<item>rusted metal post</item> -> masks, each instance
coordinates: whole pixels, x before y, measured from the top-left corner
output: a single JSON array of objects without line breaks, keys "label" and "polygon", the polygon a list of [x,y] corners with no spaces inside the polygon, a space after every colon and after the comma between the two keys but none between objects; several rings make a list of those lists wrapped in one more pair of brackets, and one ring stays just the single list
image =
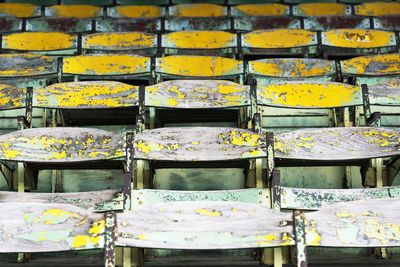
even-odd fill
[{"label": "rusted metal post", "polygon": [[116,235],[117,223],[116,214],[114,213],[105,213],[105,234],[104,255],[104,259],[105,267],[114,267],[115,265],[115,243]]},{"label": "rusted metal post", "polygon": [[300,267],[306,267],[308,266],[307,262],[306,249],[306,242],[305,225],[305,221],[304,214],[301,210],[297,210],[293,212],[294,228],[296,244],[296,252],[297,266]]}]

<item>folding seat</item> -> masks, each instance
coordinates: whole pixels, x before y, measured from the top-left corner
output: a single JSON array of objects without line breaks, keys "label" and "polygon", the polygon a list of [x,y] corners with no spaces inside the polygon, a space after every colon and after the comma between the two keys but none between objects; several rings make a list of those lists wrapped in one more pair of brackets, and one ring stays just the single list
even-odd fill
[{"label": "folding seat", "polygon": [[[56,0],[32,0],[28,2],[33,5],[46,6],[55,5],[59,2]],[[27,1],[25,0],[6,0],[3,2],[8,3],[27,3]]]},{"label": "folding seat", "polygon": [[21,31],[23,30],[23,18],[33,17],[37,17],[41,15],[40,6],[36,6],[32,4],[14,3],[0,3],[0,23],[1,27],[0,29],[0,33],[9,33]]},{"label": "folding seat", "polygon": [[377,2],[373,3],[365,3],[355,6],[355,13],[356,15],[372,17],[372,20],[374,29],[393,31],[399,31],[400,27],[400,23],[398,17],[400,14],[400,3],[390,2]]}]

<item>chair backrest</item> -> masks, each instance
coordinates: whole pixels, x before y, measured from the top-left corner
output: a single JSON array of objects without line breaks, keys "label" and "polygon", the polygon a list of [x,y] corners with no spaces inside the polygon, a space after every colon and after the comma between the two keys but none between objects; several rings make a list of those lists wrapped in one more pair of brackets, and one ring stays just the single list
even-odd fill
[{"label": "chair backrest", "polygon": [[398,15],[400,14],[400,3],[392,2],[367,2],[355,6],[355,13],[356,15],[367,16],[373,16],[373,17],[377,16]]},{"label": "chair backrest", "polygon": [[148,6],[144,5],[131,5],[129,6],[120,6],[108,7],[107,10],[107,17],[116,18],[157,18],[165,16],[165,9],[161,7],[153,5]]},{"label": "chair backrest", "polygon": [[41,10],[40,6],[32,5],[33,4],[19,3],[0,3],[0,16],[15,17],[22,18],[37,17],[41,15]]},{"label": "chair backrest", "polygon": [[67,17],[75,17],[83,19],[86,18],[90,18],[99,17],[103,16],[103,10],[101,7],[90,5],[86,5],[82,3],[83,4],[76,5],[78,4],[62,5],[57,5],[46,7],[45,6],[44,15],[47,17],[60,17],[58,18]]}]

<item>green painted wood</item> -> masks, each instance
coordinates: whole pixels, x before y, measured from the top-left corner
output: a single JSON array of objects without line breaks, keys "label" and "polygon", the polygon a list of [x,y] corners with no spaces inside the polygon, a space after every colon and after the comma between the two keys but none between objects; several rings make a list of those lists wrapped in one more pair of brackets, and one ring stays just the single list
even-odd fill
[{"label": "green painted wood", "polygon": [[300,29],[301,27],[300,23],[300,19],[296,17],[279,15],[280,16],[242,16],[234,18],[234,30],[241,32],[248,32],[260,30],[271,29]]},{"label": "green painted wood", "polygon": [[392,131],[381,128],[363,127],[337,127],[333,128],[299,130],[280,134],[275,137],[275,157],[279,158],[318,161],[331,161],[340,160],[338,161],[367,159],[399,155],[400,153],[399,148],[399,137],[400,133],[396,131]]},{"label": "green painted wood", "polygon": [[224,249],[243,248],[288,246],[294,244],[293,227],[288,225],[282,227],[280,221],[290,221],[293,215],[289,213],[281,213],[254,204],[225,201],[181,201],[156,204],[149,206],[137,208],[132,211],[119,214],[117,218],[118,230],[117,244],[135,247],[142,247],[184,249]]},{"label": "green painted wood", "polygon": [[392,80],[372,86],[368,86],[369,100],[371,105],[397,106],[400,106],[400,79],[394,79],[396,80]]},{"label": "green painted wood", "polygon": [[103,247],[104,241],[104,222],[102,214],[95,214],[85,209],[79,208],[73,205],[23,202],[18,203],[14,202],[0,204],[2,212],[0,219],[1,238],[0,247],[0,252],[38,252],[61,251],[77,250],[99,248]]},{"label": "green painted wood", "polygon": [[22,19],[18,18],[6,17],[0,17],[0,32],[3,33],[9,33],[19,31],[23,30],[22,29]]},{"label": "green painted wood", "polygon": [[304,29],[309,30],[314,30],[325,31],[339,29],[344,29],[348,28],[355,29],[370,29],[371,27],[369,18],[361,17],[363,16],[339,15],[332,16],[326,16],[304,17]]},{"label": "green painted wood", "polygon": [[200,127],[180,127],[178,128],[162,128],[151,130],[146,130],[141,133],[136,134],[134,142],[135,149],[134,156],[138,159],[158,160],[181,161],[206,161],[227,160],[266,157],[264,137],[247,130],[234,128]]},{"label": "green painted wood", "polygon": [[26,30],[35,32],[39,31],[48,32],[54,32],[75,33],[83,33],[92,31],[92,19],[87,19],[68,17],[69,18],[47,17],[42,17],[38,18],[27,19],[26,24]]},{"label": "green painted wood", "polygon": [[227,31],[231,30],[230,19],[228,16],[218,17],[175,17],[167,18],[165,21],[165,29],[168,31],[223,31]]},{"label": "green painted wood", "polygon": [[0,56],[0,78],[11,77],[14,79],[18,77],[42,75],[53,74],[57,74],[57,60],[58,59],[39,55],[27,54],[4,54]]},{"label": "green painted wood", "polygon": [[157,18],[120,18],[118,19],[107,18],[103,19],[95,19],[95,27],[96,31],[101,32],[127,32],[131,31],[150,32],[159,32],[161,29],[161,19]]},{"label": "green painted wood", "polygon": [[373,24],[375,29],[393,31],[399,31],[400,29],[400,23],[398,19],[398,15],[389,15],[385,16],[373,17]]}]

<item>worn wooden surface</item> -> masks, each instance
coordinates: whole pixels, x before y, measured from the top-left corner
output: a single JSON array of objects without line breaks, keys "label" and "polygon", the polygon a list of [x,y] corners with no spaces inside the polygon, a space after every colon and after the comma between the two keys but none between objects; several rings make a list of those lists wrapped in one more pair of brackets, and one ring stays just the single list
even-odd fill
[{"label": "worn wooden surface", "polygon": [[36,17],[41,15],[41,10],[40,6],[36,6],[31,4],[25,3],[0,3],[0,12],[1,16],[7,16],[24,18],[31,17]]},{"label": "worn wooden surface", "polygon": [[234,29],[237,31],[243,31],[247,32],[259,30],[272,29],[300,29],[300,19],[297,17],[277,15],[275,16],[263,16],[243,16],[234,18]]},{"label": "worn wooden surface", "polygon": [[267,86],[257,86],[257,102],[261,105],[286,107],[307,108],[328,108],[350,106],[362,105],[362,96],[360,87],[353,86],[341,83],[327,82],[313,82],[292,81],[288,82],[284,82],[274,83]]},{"label": "worn wooden surface", "polygon": [[227,7],[217,5],[213,4],[180,4],[182,5],[177,5],[169,7],[169,16],[178,17],[211,17],[226,16],[228,15],[228,11]]},{"label": "worn wooden surface", "polygon": [[372,86],[368,87],[369,98],[370,104],[375,105],[387,105],[400,106],[400,79],[395,79],[389,81]]},{"label": "worn wooden surface", "polygon": [[120,6],[108,7],[107,10],[107,15],[108,17],[119,18],[143,18],[141,17],[150,18],[161,17],[165,15],[165,10],[164,8],[153,5],[152,6],[148,5],[139,5],[141,6],[135,5],[131,5],[127,6]]},{"label": "worn wooden surface", "polygon": [[101,32],[127,32],[131,31],[152,32],[157,32],[161,30],[161,18],[99,18],[95,20],[95,27],[96,31]]},{"label": "worn wooden surface", "polygon": [[116,189],[114,190],[108,190],[84,192],[68,193],[31,193],[9,192],[0,192],[0,203],[17,203],[21,202],[30,203],[57,204],[67,204],[91,211],[98,212],[98,211],[123,210],[123,198],[121,190]]},{"label": "worn wooden surface", "polygon": [[344,247],[376,247],[399,246],[400,242],[400,219],[399,212],[400,198],[395,199],[367,200],[356,201],[338,204],[315,212],[305,214],[306,224],[305,228],[306,234],[306,245],[311,246]]},{"label": "worn wooden surface", "polygon": [[118,233],[117,244],[138,247],[185,249],[225,249],[244,248],[286,246],[294,244],[293,231],[292,225],[280,226],[280,221],[290,221],[293,214],[276,212],[270,209],[253,204],[225,201],[182,201],[156,204],[135,209],[118,215],[117,221],[118,225]]},{"label": "worn wooden surface", "polygon": [[48,108],[82,109],[98,109],[109,108],[130,107],[138,105],[138,88],[139,87],[119,82],[109,81],[84,81],[80,82],[59,83],[34,90],[33,99],[33,106],[37,107]]},{"label": "worn wooden surface", "polygon": [[370,18],[365,17],[361,16],[347,15],[334,15],[332,16],[316,16],[304,17],[304,29],[316,31],[317,30],[321,31],[325,31],[339,29],[367,29],[371,28]]},{"label": "worn wooden surface", "polygon": [[63,72],[68,74],[89,75],[131,75],[150,72],[150,58],[132,55],[117,55],[95,54],[97,55],[79,56],[71,57],[63,59]]},{"label": "worn wooden surface", "polygon": [[174,32],[162,35],[162,47],[165,48],[190,49],[208,49],[231,48],[237,46],[237,35],[231,33],[220,31],[184,31],[180,32]]},{"label": "worn wooden surface", "polygon": [[337,127],[335,128],[330,128],[299,130],[280,134],[275,137],[275,155],[277,158],[310,160],[317,161],[343,160],[357,160],[398,155],[400,154],[399,145],[400,147],[399,132],[388,130],[382,128],[362,127]]},{"label": "worn wooden surface", "polygon": [[265,4],[249,4],[233,6],[231,9],[231,15],[234,16],[274,16],[289,15],[290,11],[289,6],[281,4],[275,3],[269,3]]},{"label": "worn wooden surface", "polygon": [[301,188],[281,187],[281,208],[286,209],[314,210],[318,210],[322,208],[326,208],[333,204],[352,201],[361,200],[384,199],[394,198],[400,196],[400,187],[369,188],[357,189],[311,189]]},{"label": "worn wooden surface", "polygon": [[322,43],[324,45],[336,47],[349,48],[368,48],[383,47],[392,46],[396,45],[396,41],[394,32],[382,31],[378,30],[360,29],[336,29],[338,30],[327,31],[321,33]]},{"label": "worn wooden surface", "polygon": [[135,32],[116,32],[114,33],[97,33],[85,35],[82,38],[82,48],[85,49],[110,51],[111,50],[117,51],[130,50],[136,50],[140,49],[153,48],[157,47],[157,35],[149,33]]},{"label": "worn wooden surface", "polygon": [[353,74],[373,76],[385,75],[398,74],[400,73],[400,54],[389,54],[387,55],[378,55],[361,57],[357,57],[352,59],[340,61],[341,65],[342,72],[348,74]]},{"label": "worn wooden surface", "polygon": [[173,80],[146,87],[146,106],[166,107],[175,108],[220,108],[236,106],[244,106],[250,104],[250,87],[241,85],[233,82],[218,80]]},{"label": "worn wooden surface", "polygon": [[266,157],[266,152],[265,141],[264,137],[247,130],[234,128],[200,127],[181,127],[177,128],[162,128],[144,131],[135,136],[135,158],[139,159],[183,161],[208,161],[225,160]]},{"label": "worn wooden surface", "polygon": [[25,106],[25,98],[26,90],[16,87],[9,85],[4,84],[0,84],[0,110],[6,110],[10,109],[21,108]]},{"label": "worn wooden surface", "polygon": [[163,190],[141,189],[132,190],[132,200],[134,209],[141,206],[147,206],[159,203],[163,203],[185,201],[230,201],[257,204],[266,207],[268,206],[270,199],[268,189],[258,188],[247,188],[249,189],[229,190],[207,191],[191,191]]},{"label": "worn wooden surface", "polygon": [[350,15],[351,13],[351,7],[352,6],[343,4],[335,3],[302,3],[304,4],[300,4],[293,7],[293,14],[297,16],[322,16],[343,15]]},{"label": "worn wooden surface", "polygon": [[400,22],[398,19],[398,15],[389,15],[385,16],[373,17],[373,22],[375,29],[385,30],[394,31],[399,31],[400,29]]},{"label": "worn wooden surface", "polygon": [[171,17],[165,20],[165,29],[168,31],[215,31],[219,30],[220,31],[228,31],[231,29],[230,20],[229,16],[206,17],[183,17],[180,16],[176,17]]},{"label": "worn wooden surface", "polygon": [[365,3],[358,5],[355,6],[355,13],[356,15],[369,16],[374,16],[395,15],[399,15],[400,13],[400,3],[390,2],[373,2],[371,3]]},{"label": "worn wooden surface", "polygon": [[0,77],[12,77],[31,76],[40,75],[53,74],[57,73],[57,59],[45,56],[36,55],[30,54],[4,54],[0,56]]},{"label": "worn wooden surface", "polygon": [[100,7],[89,5],[53,5],[55,6],[45,7],[44,13],[46,17],[69,17],[86,18],[101,17],[103,14],[103,9]]},{"label": "worn wooden surface", "polygon": [[77,36],[64,33],[56,32],[25,32],[21,33],[15,33],[8,35],[2,35],[2,48],[5,49],[19,50],[40,51],[48,51],[63,50],[77,48]]},{"label": "worn wooden surface", "polygon": [[123,137],[104,130],[87,128],[70,128],[58,127],[56,128],[37,128],[21,130],[0,136],[0,159],[17,161],[50,163],[53,162],[74,162],[113,159],[125,156]]},{"label": "worn wooden surface", "polygon": [[97,248],[103,247],[104,241],[104,220],[102,214],[95,214],[85,209],[82,209],[72,205],[24,202],[16,203],[0,203],[0,208],[2,212],[0,216],[0,252],[41,252],[77,250]]},{"label": "worn wooden surface", "polygon": [[38,18],[26,19],[26,31],[39,32],[37,31],[48,32],[54,32],[75,33],[81,33],[88,32],[92,31],[92,19],[89,18],[85,19],[74,17],[40,17]]}]

